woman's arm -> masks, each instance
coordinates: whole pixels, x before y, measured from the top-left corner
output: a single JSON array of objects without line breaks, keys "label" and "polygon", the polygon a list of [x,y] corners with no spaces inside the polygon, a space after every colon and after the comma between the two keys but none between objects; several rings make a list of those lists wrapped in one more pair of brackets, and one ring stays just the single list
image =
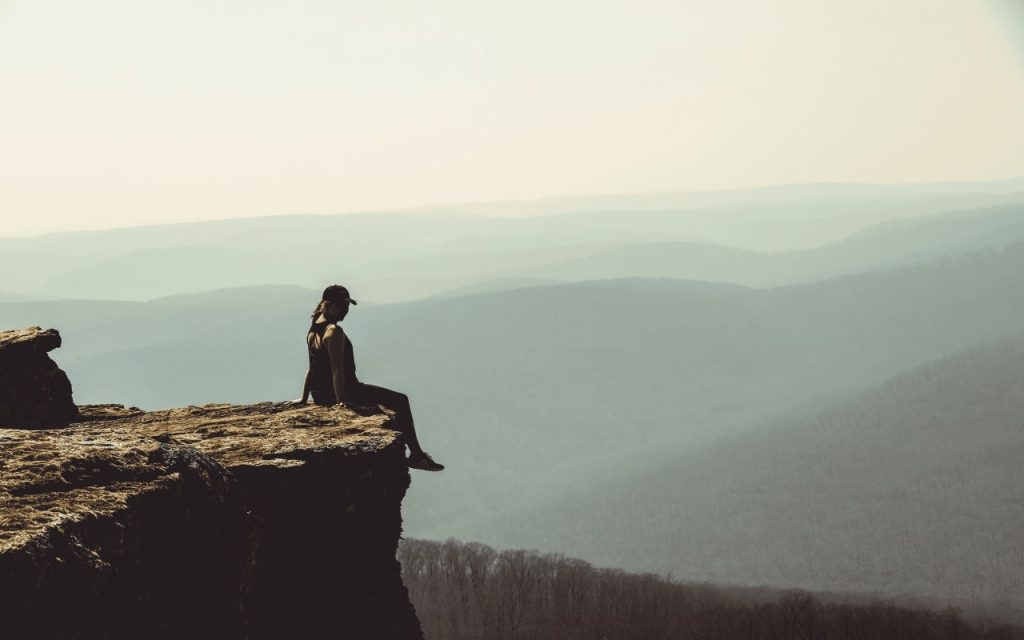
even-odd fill
[{"label": "woman's arm", "polygon": [[331,363],[333,387],[336,403],[346,403],[345,388],[344,359],[344,347],[346,338],[340,327],[329,327],[325,334],[324,339]]},{"label": "woman's arm", "polygon": [[300,404],[306,404],[309,398],[312,373],[312,369],[308,369],[305,377],[303,389]]}]

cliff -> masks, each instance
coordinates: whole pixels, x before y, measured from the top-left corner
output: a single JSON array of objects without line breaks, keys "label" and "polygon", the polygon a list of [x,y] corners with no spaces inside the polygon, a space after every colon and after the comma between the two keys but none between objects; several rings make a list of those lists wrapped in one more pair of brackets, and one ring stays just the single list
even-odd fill
[{"label": "cliff", "polygon": [[0,636],[13,638],[266,639],[297,638],[421,638],[418,621],[401,580],[396,550],[401,530],[400,504],[410,481],[398,432],[386,429],[393,414],[381,408],[349,409],[262,402],[254,405],[218,404],[148,412],[116,405],[85,405],[68,427],[48,429],[0,428]]}]

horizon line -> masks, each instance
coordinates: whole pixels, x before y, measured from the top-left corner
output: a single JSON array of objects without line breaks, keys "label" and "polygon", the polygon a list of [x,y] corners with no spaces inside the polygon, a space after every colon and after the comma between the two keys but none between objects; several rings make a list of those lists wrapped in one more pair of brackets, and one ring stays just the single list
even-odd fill
[{"label": "horizon line", "polygon": [[[852,182],[830,181],[782,183],[717,189],[667,190],[628,192],[607,192],[587,194],[569,194],[507,199],[449,201],[373,209],[360,209],[326,213],[289,212],[243,215],[230,217],[145,223],[119,226],[72,229],[25,235],[0,235],[0,240],[26,240],[73,234],[82,234],[183,225],[198,225],[231,222],[243,222],[261,219],[310,216],[315,217],[325,217],[437,212],[457,207],[491,207],[538,204],[585,199],[642,197],[705,196],[753,193],[781,189],[824,187],[883,188],[915,188],[996,185],[1010,186],[1020,182],[1020,189],[1006,192],[1002,196],[1024,191],[1024,174],[1016,174],[1005,178],[978,180],[965,179],[918,182]],[[468,216],[495,217],[513,217],[502,215],[448,211]],[[532,217],[552,214],[526,214],[522,217]],[[566,211],[561,213],[582,213],[586,211]],[[681,205],[680,209],[689,208]]]}]

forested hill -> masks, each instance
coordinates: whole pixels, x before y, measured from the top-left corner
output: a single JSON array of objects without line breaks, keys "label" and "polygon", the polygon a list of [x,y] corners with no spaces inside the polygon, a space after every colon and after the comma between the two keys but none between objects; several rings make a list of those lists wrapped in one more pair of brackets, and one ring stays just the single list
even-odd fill
[{"label": "forested hill", "polygon": [[900,375],[828,407],[770,423],[624,477],[618,476],[541,508],[512,513],[466,535],[494,541],[503,546],[554,549],[610,565],[672,572],[693,579],[735,584],[769,584],[819,590],[877,591],[888,595],[913,594],[944,602],[987,602],[1024,613],[1021,586],[1024,564],[1020,533],[1024,527],[1020,471],[1024,445],[1024,335],[969,349]]},{"label": "forested hill", "polygon": [[598,638],[621,640],[676,640],[680,638],[766,640],[785,638],[813,638],[823,640],[893,640],[911,638],[919,640],[1010,640],[1024,638],[1024,628],[988,619],[982,613],[952,609],[910,609],[876,600],[858,601],[833,594],[814,595],[803,591],[784,591],[759,588],[725,589],[703,584],[683,584],[654,575],[595,568],[582,560],[524,550],[497,551],[484,545],[451,540],[441,543],[411,539],[403,541],[399,553],[406,584],[427,640],[580,640]]}]

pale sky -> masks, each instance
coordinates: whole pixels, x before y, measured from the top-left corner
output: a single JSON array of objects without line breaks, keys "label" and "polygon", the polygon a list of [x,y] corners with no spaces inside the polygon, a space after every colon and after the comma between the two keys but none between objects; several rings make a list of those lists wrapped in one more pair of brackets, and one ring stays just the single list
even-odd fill
[{"label": "pale sky", "polygon": [[434,0],[295,0],[0,0],[0,236],[190,220],[287,213],[336,213],[447,202],[536,198],[546,196],[715,189],[804,182],[917,182],[1000,179],[1024,174],[1024,35],[1012,23],[1014,0],[1004,0],[1002,12],[989,0]]}]

